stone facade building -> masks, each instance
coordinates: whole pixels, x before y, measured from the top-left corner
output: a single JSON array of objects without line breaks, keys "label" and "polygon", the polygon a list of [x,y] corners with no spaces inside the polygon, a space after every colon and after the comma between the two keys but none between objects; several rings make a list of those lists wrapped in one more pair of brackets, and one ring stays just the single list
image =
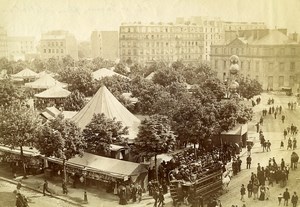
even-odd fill
[{"label": "stone facade building", "polygon": [[40,57],[43,59],[48,59],[54,57],[60,59],[69,55],[75,60],[78,60],[78,48],[77,41],[74,36],[74,35],[66,31],[62,31],[61,30],[57,31],[52,31],[42,34],[40,42]]},{"label": "stone facade building", "polygon": [[219,78],[225,80],[229,73],[229,57],[232,55],[238,55],[240,59],[240,73],[245,77],[249,77],[252,79],[257,79],[262,85],[264,90],[270,89],[279,90],[283,87],[288,87],[293,88],[298,87],[296,78],[297,74],[300,69],[300,44],[299,44],[288,37],[286,29],[278,29],[274,30],[266,29],[259,29],[257,30],[249,30],[239,31],[239,37],[238,37],[227,44],[213,45],[211,47],[211,61],[212,69],[216,70]]},{"label": "stone facade building", "polygon": [[116,60],[119,56],[119,40],[118,31],[93,31],[91,35],[91,44],[92,58],[100,57],[104,59],[112,60]]},{"label": "stone facade building", "polygon": [[120,59],[124,61],[130,59],[133,61],[144,63],[148,63],[154,61],[159,61],[172,62],[177,60],[181,60],[184,62],[193,62],[202,60],[203,50],[203,30],[202,26],[187,23],[183,24],[163,23],[151,23],[149,24],[133,23],[128,24],[124,22],[120,27],[119,35]]}]

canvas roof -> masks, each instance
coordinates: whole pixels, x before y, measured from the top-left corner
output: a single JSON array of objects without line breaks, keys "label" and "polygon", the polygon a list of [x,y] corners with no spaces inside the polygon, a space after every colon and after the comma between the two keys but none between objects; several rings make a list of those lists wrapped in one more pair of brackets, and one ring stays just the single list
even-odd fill
[{"label": "canvas roof", "polygon": [[33,82],[27,83],[24,85],[31,88],[42,89],[48,89],[54,86],[58,86],[65,87],[68,85],[64,83],[62,83],[54,79],[51,75],[47,74],[37,80]]},{"label": "canvas roof", "polygon": [[121,121],[124,127],[126,126],[129,127],[129,135],[128,137],[132,139],[135,138],[138,132],[138,127],[140,123],[140,119],[136,117],[118,101],[108,89],[104,86],[102,86],[93,97],[72,119],[83,130],[87,124],[88,125],[92,119],[94,114],[99,114],[104,113],[106,117],[111,119],[116,118],[116,121]]},{"label": "canvas roof", "polygon": [[68,97],[71,93],[71,92],[65,89],[58,85],[54,86],[40,93],[34,95],[35,97],[42,98],[64,98]]},{"label": "canvas roof", "polygon": [[102,68],[98,70],[92,73],[92,74],[94,78],[94,79],[99,80],[105,77],[110,77],[116,75],[124,78],[129,79],[129,78],[125,76],[115,72],[112,70],[110,70],[106,68]]},{"label": "canvas roof", "polygon": [[234,128],[226,132],[222,132],[221,134],[226,135],[242,135],[246,133],[247,133],[248,129],[248,124],[237,124]]},{"label": "canvas roof", "polygon": [[[132,162],[100,156],[85,152],[81,158],[77,156],[67,161],[67,166],[76,166],[81,168],[82,170],[85,166],[88,171],[90,171],[101,172],[109,175],[113,177],[122,178],[126,176],[134,176],[139,175],[139,174],[148,172],[147,167],[144,165]],[[50,160],[59,161],[57,162],[62,162],[62,161],[56,158],[50,158]]]},{"label": "canvas roof", "polygon": [[38,74],[35,72],[27,68],[26,68],[21,71],[17,73],[12,75],[13,78],[20,78],[24,79],[29,78],[34,78],[38,77]]}]

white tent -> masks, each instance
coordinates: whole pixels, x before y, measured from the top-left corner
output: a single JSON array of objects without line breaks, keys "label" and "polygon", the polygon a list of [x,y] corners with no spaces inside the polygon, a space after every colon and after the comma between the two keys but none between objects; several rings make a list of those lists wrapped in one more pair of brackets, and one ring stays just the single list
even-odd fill
[{"label": "white tent", "polygon": [[62,83],[54,79],[51,75],[47,74],[43,76],[42,77],[35,81],[30,83],[26,83],[25,86],[28,87],[38,89],[48,89],[54,86],[66,87],[68,85],[64,83]]},{"label": "white tent", "polygon": [[38,74],[31,70],[27,68],[24,69],[16,74],[13,74],[12,77],[14,78],[29,79],[38,78]]},{"label": "white tent", "polygon": [[136,117],[120,103],[106,87],[102,86],[93,97],[85,106],[85,107],[78,112],[72,119],[83,130],[87,124],[88,125],[92,119],[94,114],[99,114],[104,113],[106,117],[111,119],[115,118],[117,121],[121,121],[123,125],[129,127],[129,134],[128,139],[134,139],[138,132],[138,127],[140,123],[140,119]]},{"label": "white tent", "polygon": [[116,75],[124,78],[129,79],[129,78],[123,75],[117,73],[113,71],[106,68],[102,68],[92,73],[94,79],[99,80],[105,77],[110,77]]},{"label": "white tent", "polygon": [[40,98],[64,98],[68,97],[71,93],[71,92],[63,88],[59,85],[56,85],[40,93],[34,95],[35,97]]}]

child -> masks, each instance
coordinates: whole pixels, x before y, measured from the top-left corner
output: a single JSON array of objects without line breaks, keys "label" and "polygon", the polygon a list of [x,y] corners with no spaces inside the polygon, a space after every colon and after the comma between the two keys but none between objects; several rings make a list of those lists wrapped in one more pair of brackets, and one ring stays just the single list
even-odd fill
[{"label": "child", "polygon": [[283,197],[281,193],[278,195],[278,200],[279,204],[277,205],[281,205],[281,201]]}]

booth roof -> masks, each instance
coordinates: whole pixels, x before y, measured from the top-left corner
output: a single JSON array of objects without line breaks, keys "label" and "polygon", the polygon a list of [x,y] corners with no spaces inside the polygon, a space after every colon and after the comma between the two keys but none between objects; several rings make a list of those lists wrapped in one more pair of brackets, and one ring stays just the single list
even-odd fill
[{"label": "booth roof", "polygon": [[[23,152],[24,156],[36,156],[40,155],[39,151],[38,150],[34,148],[30,148],[25,146],[23,146]],[[11,154],[16,154],[20,155],[21,151],[20,153],[20,149],[19,147],[12,149],[10,147],[6,146],[0,145],[0,151],[4,152],[13,153]]]},{"label": "booth roof", "polygon": [[64,98],[68,97],[71,93],[71,92],[63,88],[59,85],[55,86],[54,86],[40,93],[34,95],[35,97],[40,98]]},{"label": "booth roof", "polygon": [[31,70],[27,68],[24,69],[16,74],[13,74],[12,77],[15,78],[34,78],[38,77],[38,74]]},{"label": "booth roof", "polygon": [[105,77],[110,77],[116,75],[124,78],[129,79],[128,77],[115,72],[112,70],[110,70],[106,68],[102,68],[92,73],[94,79],[99,80]]},{"label": "booth roof", "polygon": [[245,135],[243,134],[247,133],[248,129],[248,124],[237,124],[234,128],[226,132],[222,132],[221,134],[226,135]]},{"label": "booth roof", "polygon": [[50,88],[54,86],[58,86],[65,87],[68,85],[64,83],[62,83],[54,79],[51,75],[47,74],[37,80],[33,82],[27,83],[24,85],[27,87],[39,89],[46,89]]},{"label": "booth roof", "polygon": [[[135,176],[143,173],[147,173],[148,171],[146,166],[141,164],[117,159],[109,158],[88,153],[85,152],[82,157],[75,156],[77,157],[72,158],[66,162],[67,166],[72,166],[83,169],[86,168],[87,171],[99,172],[112,176],[112,177],[123,178],[126,176]],[[62,163],[62,161],[56,158],[51,157],[47,159],[52,160],[57,162]]]}]

